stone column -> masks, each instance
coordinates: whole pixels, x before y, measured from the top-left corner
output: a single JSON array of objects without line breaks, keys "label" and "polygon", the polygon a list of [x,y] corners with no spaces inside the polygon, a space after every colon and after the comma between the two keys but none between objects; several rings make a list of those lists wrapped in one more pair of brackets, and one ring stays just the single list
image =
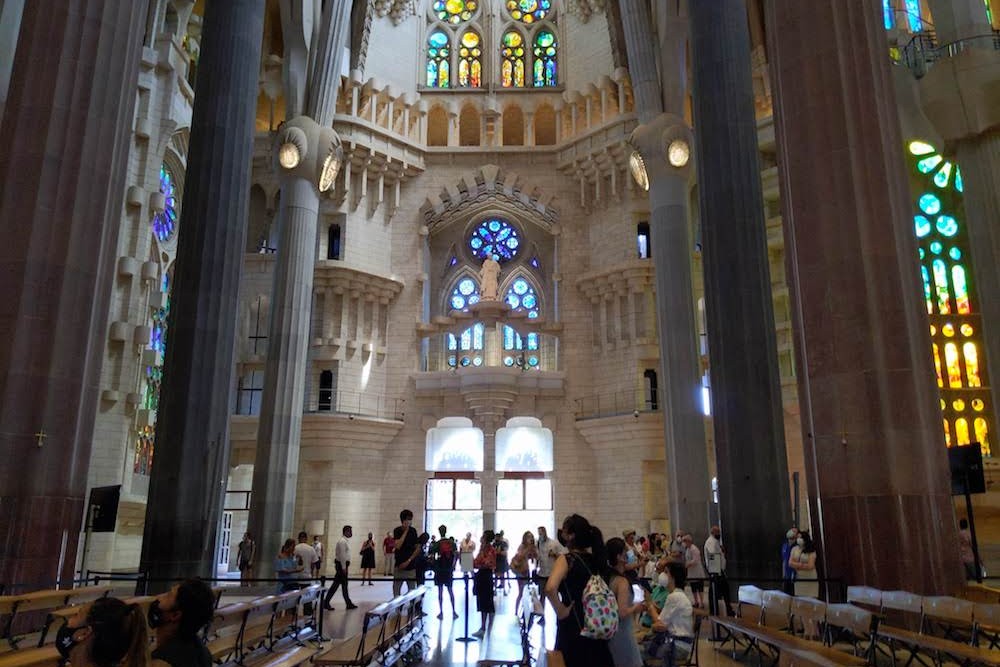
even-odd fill
[{"label": "stone column", "polygon": [[57,3],[24,2],[0,137],[0,214],[6,237],[0,248],[0,455],[0,581],[51,586],[58,579],[72,579],[83,516],[95,415],[101,390],[101,364],[108,344],[107,323],[145,14],[144,4],[101,0],[68,0]]},{"label": "stone column", "polygon": [[155,578],[181,578],[195,575],[214,576],[216,541],[228,471],[228,436],[239,290],[248,215],[249,187],[264,11],[264,0],[233,0],[206,6],[182,209],[186,223],[179,230],[178,253],[169,324],[172,339],[166,353],[156,436],[157,445],[150,485],[140,568]]},{"label": "stone column", "polygon": [[[880,14],[872,2],[768,0],[767,10],[788,268],[798,359],[798,377],[811,515],[820,545],[820,575],[889,590],[902,589],[922,594],[953,594],[961,584],[961,567],[954,556],[957,539],[936,383],[931,365],[928,323],[923,305],[903,143],[897,119],[895,94]],[[802,24],[830,26],[830,30],[813,31],[807,44],[799,38]]]},{"label": "stone column", "polygon": [[721,517],[730,576],[739,579],[779,577],[781,572],[774,545],[792,521],[778,367],[750,65],[750,45],[745,2],[738,0],[690,3],[690,42],[693,64],[694,111],[704,251],[703,258],[712,394],[712,403]]},{"label": "stone column", "polygon": [[[692,532],[700,541],[708,534],[711,490],[700,395],[701,391],[691,264],[692,245],[687,201],[691,167],[689,162],[672,167],[666,160],[665,147],[673,138],[682,141],[690,148],[691,134],[681,117],[662,113],[663,105],[648,6],[643,0],[622,0],[622,20],[636,100],[636,111],[643,122],[630,139],[643,157],[649,182],[651,254],[654,262],[656,286],[656,312],[658,317],[664,422],[670,518],[672,525]],[[670,108],[680,108],[682,100],[674,99],[675,87],[671,87]],[[678,65],[670,54],[664,54],[671,67]]]}]

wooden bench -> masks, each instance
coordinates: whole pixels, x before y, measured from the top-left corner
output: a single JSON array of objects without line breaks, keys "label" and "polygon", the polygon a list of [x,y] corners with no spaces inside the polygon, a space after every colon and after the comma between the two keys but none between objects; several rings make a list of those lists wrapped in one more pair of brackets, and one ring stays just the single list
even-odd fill
[{"label": "wooden bench", "polygon": [[993,667],[1000,665],[1000,651],[970,645],[942,638],[881,624],[877,632],[877,639],[888,644],[893,663],[897,664],[895,649],[898,644],[904,646],[911,654],[904,665],[908,665],[915,660],[924,664],[920,656],[930,657],[935,665],[943,664],[942,657],[947,657],[964,666],[981,665]]},{"label": "wooden bench", "polygon": [[1000,648],[1000,604],[992,603],[975,603],[973,612],[974,624],[972,643],[977,646],[984,646],[991,649]]},{"label": "wooden bench", "polygon": [[873,663],[876,638],[875,634],[877,629],[880,617],[871,611],[849,604],[827,604],[826,608],[825,629],[825,640],[828,646],[836,648],[839,643],[849,643],[853,655],[865,657],[868,662]]},{"label": "wooden bench", "polygon": [[[107,595],[111,590],[111,586],[103,585],[68,589],[43,590],[17,595],[0,597],[0,616],[5,615],[7,619],[3,627],[2,639],[6,640],[9,648],[14,649],[28,636],[36,632],[41,633],[41,646],[49,625],[53,622],[52,611],[70,606],[82,604]],[[15,625],[19,618],[31,612],[46,612],[42,626],[29,627],[18,633]]]},{"label": "wooden bench", "polygon": [[0,667],[59,667],[61,658],[54,646],[48,646],[41,648],[33,648],[13,650],[0,654]]},{"label": "wooden bench", "polygon": [[239,603],[224,606],[216,610],[212,620],[206,632],[206,645],[214,661],[220,663],[240,658],[242,632],[245,620],[251,608],[250,603]]},{"label": "wooden bench", "polygon": [[972,644],[974,632],[974,603],[963,599],[946,596],[929,596],[923,598],[921,632],[927,634],[965,643]]}]

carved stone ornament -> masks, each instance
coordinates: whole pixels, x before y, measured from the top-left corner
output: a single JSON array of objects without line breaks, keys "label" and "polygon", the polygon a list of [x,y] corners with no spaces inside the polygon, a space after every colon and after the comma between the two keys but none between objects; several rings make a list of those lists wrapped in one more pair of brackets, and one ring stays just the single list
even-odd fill
[{"label": "carved stone ornament", "polygon": [[577,17],[584,23],[588,22],[592,14],[596,12],[603,12],[606,8],[607,0],[567,0],[565,3],[565,9],[568,13]]},{"label": "carved stone ornament", "polygon": [[411,15],[416,13],[416,0],[375,0],[374,5],[377,16],[381,18],[389,16],[396,26]]}]

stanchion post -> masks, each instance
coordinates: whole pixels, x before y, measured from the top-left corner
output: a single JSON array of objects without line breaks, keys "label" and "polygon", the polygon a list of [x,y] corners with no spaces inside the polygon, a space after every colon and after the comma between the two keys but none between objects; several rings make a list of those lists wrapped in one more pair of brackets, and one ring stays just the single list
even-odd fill
[{"label": "stanchion post", "polygon": [[[717,587],[718,575],[713,573],[709,575],[709,610],[711,616],[719,616],[718,597],[718,591]],[[712,623],[712,635],[709,640],[715,642],[721,641],[719,634],[719,628],[717,624]]]},{"label": "stanchion post", "polygon": [[455,641],[464,642],[473,642],[478,640],[474,637],[470,636],[468,631],[469,619],[469,590],[468,586],[469,578],[469,572],[463,573],[464,589],[464,601],[465,611],[464,632],[464,636],[455,639]]},{"label": "stanchion post", "polygon": [[325,597],[326,589],[326,578],[323,574],[320,578],[321,591],[316,604],[317,610],[314,612],[318,614],[319,619],[318,623],[317,634],[312,640],[319,644],[329,640],[323,635],[324,625]]}]

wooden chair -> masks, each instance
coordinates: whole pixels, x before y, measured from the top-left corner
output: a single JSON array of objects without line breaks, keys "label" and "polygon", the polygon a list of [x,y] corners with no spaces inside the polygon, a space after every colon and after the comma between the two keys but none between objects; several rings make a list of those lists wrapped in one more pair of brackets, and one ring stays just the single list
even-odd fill
[{"label": "wooden chair", "polygon": [[791,617],[790,626],[793,634],[801,635],[803,638],[824,641],[825,637],[827,603],[814,598],[806,597],[794,597],[791,601]]},{"label": "wooden chair", "polygon": [[240,659],[240,654],[242,633],[244,624],[251,607],[249,603],[240,603],[225,606],[217,609],[206,633],[206,645],[215,662],[220,663],[233,659]]},{"label": "wooden chair", "polygon": [[990,649],[1000,648],[1000,604],[992,603],[975,603],[973,613],[974,621],[973,644],[977,646],[984,646]]},{"label": "wooden chair", "polygon": [[923,597],[921,632],[931,635],[971,644],[974,631],[974,603],[959,598],[944,596]]},{"label": "wooden chair", "polygon": [[849,643],[853,654],[866,657],[870,663],[874,660],[874,650],[879,620],[879,616],[868,610],[849,604],[827,604],[826,609],[826,643],[834,648],[841,642]]}]

